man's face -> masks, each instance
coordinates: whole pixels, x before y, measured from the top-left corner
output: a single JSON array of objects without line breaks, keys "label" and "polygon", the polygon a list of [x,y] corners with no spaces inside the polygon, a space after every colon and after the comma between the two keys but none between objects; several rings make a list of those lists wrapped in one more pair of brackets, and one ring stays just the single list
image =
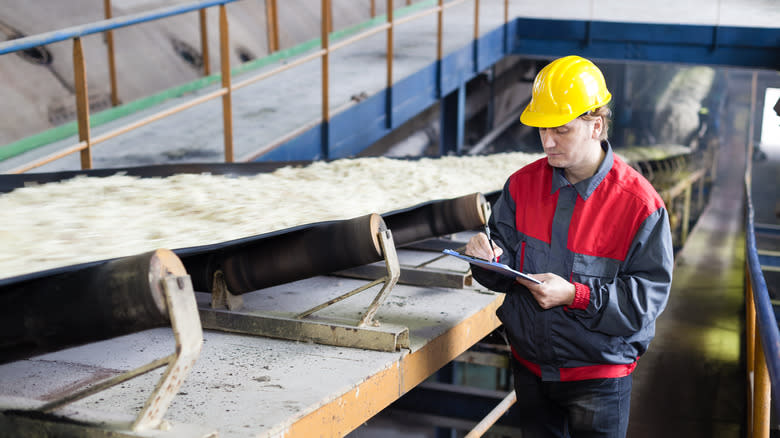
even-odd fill
[{"label": "man's face", "polygon": [[595,142],[596,147],[600,144],[598,140],[598,132],[595,125],[600,125],[600,119],[588,121],[581,118],[577,118],[566,124],[553,128],[539,128],[540,136],[544,151],[548,158],[548,162],[551,166],[566,169],[575,168],[587,159]]}]

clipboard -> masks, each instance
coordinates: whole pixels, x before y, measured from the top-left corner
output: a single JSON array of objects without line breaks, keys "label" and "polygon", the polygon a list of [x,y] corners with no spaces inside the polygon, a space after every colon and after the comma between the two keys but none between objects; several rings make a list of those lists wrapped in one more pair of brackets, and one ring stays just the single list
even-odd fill
[{"label": "clipboard", "polygon": [[491,262],[461,254],[453,250],[448,249],[444,249],[443,253],[447,255],[453,256],[488,270],[510,277],[520,277],[541,285],[542,282],[526,274],[510,268],[508,265],[496,262]]}]

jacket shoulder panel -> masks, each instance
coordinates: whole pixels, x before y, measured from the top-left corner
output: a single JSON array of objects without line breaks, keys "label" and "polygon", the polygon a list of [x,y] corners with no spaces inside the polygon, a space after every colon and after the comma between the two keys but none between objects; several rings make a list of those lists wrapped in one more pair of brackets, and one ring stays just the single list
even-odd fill
[{"label": "jacket shoulder panel", "polygon": [[516,171],[510,178],[509,188],[511,196],[515,201],[516,205],[525,207],[516,209],[515,216],[516,227],[518,231],[548,244],[551,240],[551,225],[557,203],[558,193],[551,194],[552,182],[552,169],[547,162],[547,158],[542,158]]},{"label": "jacket shoulder panel", "polygon": [[579,198],[572,219],[572,228],[569,234],[569,248],[576,253],[619,260],[624,260],[637,232],[648,216],[664,206],[660,197],[647,180],[616,156],[613,167],[586,202]]}]

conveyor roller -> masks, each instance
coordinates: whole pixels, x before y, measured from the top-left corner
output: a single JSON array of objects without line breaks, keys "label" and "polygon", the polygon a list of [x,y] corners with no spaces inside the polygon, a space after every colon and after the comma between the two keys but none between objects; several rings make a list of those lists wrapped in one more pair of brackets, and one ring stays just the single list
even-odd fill
[{"label": "conveyor roller", "polygon": [[214,273],[221,271],[230,292],[237,295],[276,285],[382,260],[382,252],[377,233],[387,229],[382,217],[376,213],[348,220],[317,223],[270,235],[264,238],[247,238],[213,252],[190,255],[180,254],[187,270],[192,275],[194,289],[200,291],[211,291]]},{"label": "conveyor roller", "polygon": [[384,220],[391,231],[396,245],[400,246],[417,241],[483,227],[486,221],[481,206],[487,202],[484,196],[480,192],[455,198],[428,202],[417,206],[383,215]]},{"label": "conveyor roller", "polygon": [[92,342],[169,324],[168,310],[160,281],[167,275],[184,276],[186,272],[181,262],[173,252],[161,249],[139,255],[90,264],[49,276],[33,278],[0,289],[0,363],[31,355],[37,352],[51,351],[69,346]]}]

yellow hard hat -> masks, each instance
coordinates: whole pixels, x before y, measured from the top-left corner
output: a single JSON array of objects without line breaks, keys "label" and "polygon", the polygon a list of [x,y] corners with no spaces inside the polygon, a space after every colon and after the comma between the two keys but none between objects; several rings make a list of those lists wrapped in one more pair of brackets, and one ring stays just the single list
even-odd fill
[{"label": "yellow hard hat", "polygon": [[555,60],[543,68],[537,75],[534,81],[531,101],[520,116],[521,122],[529,126],[548,128],[562,126],[587,112],[605,105],[611,100],[611,95],[606,86],[602,72],[590,60],[577,56],[567,56]]}]

